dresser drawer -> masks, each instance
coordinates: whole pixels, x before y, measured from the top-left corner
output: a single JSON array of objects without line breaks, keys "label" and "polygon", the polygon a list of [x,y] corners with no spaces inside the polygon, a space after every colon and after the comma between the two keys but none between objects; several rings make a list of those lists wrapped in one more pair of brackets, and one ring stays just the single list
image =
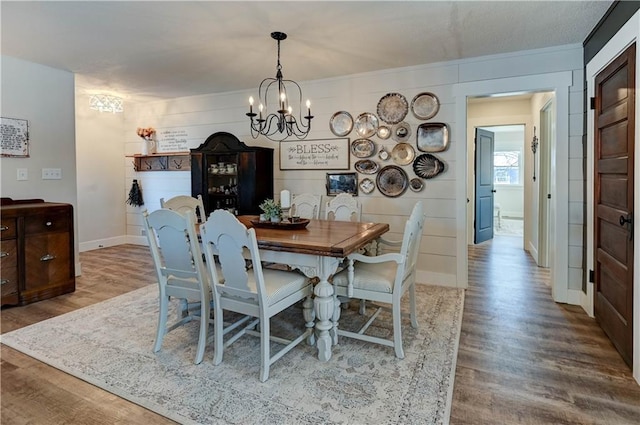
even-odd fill
[{"label": "dresser drawer", "polygon": [[31,234],[52,232],[61,231],[65,231],[69,229],[70,217],[68,213],[58,213],[54,214],[45,214],[25,217],[25,234],[27,235]]},{"label": "dresser drawer", "polygon": [[0,233],[1,239],[12,239],[16,238],[16,218],[2,218],[0,227],[1,231]]},{"label": "dresser drawer", "polygon": [[5,268],[4,263],[2,265],[2,269],[0,272],[0,279],[1,297],[3,297],[14,294],[17,294],[18,288],[17,267],[11,267]]},{"label": "dresser drawer", "polygon": [[69,233],[52,233],[48,234],[41,234],[25,237],[25,290],[33,290],[39,288],[60,284],[74,278],[74,270],[72,260],[73,256],[71,251],[72,247]]},{"label": "dresser drawer", "polygon": [[11,240],[4,240],[0,241],[0,271],[2,271],[6,268],[17,267],[17,244],[15,239]]}]

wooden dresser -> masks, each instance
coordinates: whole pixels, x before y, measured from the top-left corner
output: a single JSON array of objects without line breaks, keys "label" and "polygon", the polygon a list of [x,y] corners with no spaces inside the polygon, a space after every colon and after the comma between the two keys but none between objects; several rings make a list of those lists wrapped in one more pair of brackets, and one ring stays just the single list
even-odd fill
[{"label": "wooden dresser", "polygon": [[1,216],[1,246],[0,251],[1,305],[22,305],[75,291],[75,274],[73,208],[71,204],[44,202],[40,200],[13,200],[2,197]]}]

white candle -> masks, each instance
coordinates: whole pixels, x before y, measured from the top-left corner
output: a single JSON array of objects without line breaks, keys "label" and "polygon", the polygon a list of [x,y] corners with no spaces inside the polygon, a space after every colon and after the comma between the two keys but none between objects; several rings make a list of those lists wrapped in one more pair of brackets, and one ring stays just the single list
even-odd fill
[{"label": "white candle", "polygon": [[280,202],[281,208],[286,209],[290,208],[291,204],[290,192],[286,189],[281,191],[280,196]]}]

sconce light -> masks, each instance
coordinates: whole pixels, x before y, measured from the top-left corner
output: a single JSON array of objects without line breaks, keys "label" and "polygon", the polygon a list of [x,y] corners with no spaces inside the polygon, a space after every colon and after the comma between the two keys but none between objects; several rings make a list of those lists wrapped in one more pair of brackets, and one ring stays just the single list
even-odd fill
[{"label": "sconce light", "polygon": [[89,96],[90,104],[89,103],[90,109],[97,110],[103,112],[119,113],[123,112],[123,99],[119,97],[110,95],[102,94],[93,94]]},{"label": "sconce light", "polygon": [[534,160],[533,175],[533,180],[535,183],[536,179],[536,154],[538,146],[539,145],[538,138],[536,135],[536,128],[534,125],[534,134],[533,139],[531,143],[531,149],[533,153]]}]

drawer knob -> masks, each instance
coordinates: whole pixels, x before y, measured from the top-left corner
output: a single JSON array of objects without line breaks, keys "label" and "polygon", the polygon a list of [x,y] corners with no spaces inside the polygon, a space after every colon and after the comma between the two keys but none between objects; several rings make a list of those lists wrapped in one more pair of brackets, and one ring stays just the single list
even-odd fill
[{"label": "drawer knob", "polygon": [[49,221],[44,224],[47,226],[51,226],[53,223],[50,221]]},{"label": "drawer knob", "polygon": [[9,256],[9,252],[2,251],[1,253],[0,251],[0,258],[8,257]]},{"label": "drawer knob", "polygon": [[57,257],[51,254],[46,254],[40,258],[40,261],[50,261],[56,258]]},{"label": "drawer knob", "polygon": [[9,280],[7,279],[0,279],[0,285],[4,285],[9,283]]},{"label": "drawer knob", "polygon": [[2,225],[0,228],[1,231],[4,231],[9,230],[9,226]]}]

